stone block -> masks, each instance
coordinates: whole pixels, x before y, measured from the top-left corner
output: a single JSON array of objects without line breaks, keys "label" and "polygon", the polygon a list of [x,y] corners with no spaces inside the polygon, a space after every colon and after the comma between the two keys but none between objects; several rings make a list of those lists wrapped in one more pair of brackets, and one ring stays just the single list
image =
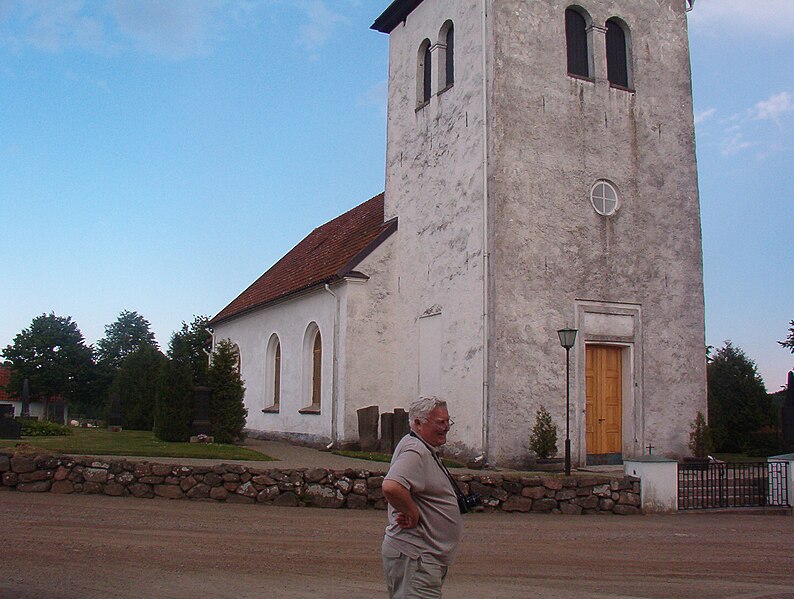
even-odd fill
[{"label": "stone block", "polygon": [[305,481],[308,483],[319,483],[328,476],[328,471],[322,468],[313,468],[306,471],[305,475]]},{"label": "stone block", "polygon": [[299,504],[297,495],[292,492],[284,492],[274,499],[273,505],[285,507],[295,507]]},{"label": "stone block", "polygon": [[641,504],[640,496],[633,493],[622,491],[619,495],[618,504],[625,505],[636,506],[640,506]]},{"label": "stone block", "polygon": [[135,481],[134,475],[130,472],[124,471],[116,476],[116,482],[125,486],[130,484]]},{"label": "stone block", "polygon": [[551,512],[552,510],[557,508],[557,501],[553,499],[547,498],[543,498],[534,501],[532,505],[532,512]]},{"label": "stone block", "polygon": [[541,486],[534,486],[532,487],[526,487],[521,491],[521,495],[528,498],[535,499],[540,499],[546,496],[546,489]]},{"label": "stone block", "polygon": [[154,493],[151,486],[147,484],[140,483],[130,484],[127,488],[134,497],[143,498],[149,498],[154,497]]},{"label": "stone block", "polygon": [[384,478],[383,476],[375,476],[367,479],[367,489],[381,488]]},{"label": "stone block", "polygon": [[26,456],[13,456],[10,460],[11,471],[18,474],[33,472],[37,469],[33,458]]},{"label": "stone block", "polygon": [[10,457],[6,455],[0,455],[0,473],[3,473],[9,471],[11,467],[10,464]]},{"label": "stone block", "polygon": [[146,476],[150,476],[152,472],[152,468],[150,463],[144,462],[141,463],[136,463],[134,467],[134,474],[137,480],[138,478]]},{"label": "stone block", "polygon": [[346,499],[346,506],[350,509],[366,509],[368,506],[368,502],[367,498],[361,495],[353,494],[349,494]]},{"label": "stone block", "polygon": [[52,470],[35,470],[37,471],[26,473],[20,474],[18,479],[19,483],[27,483],[40,481],[45,480],[51,480],[54,474]]},{"label": "stone block", "polygon": [[186,492],[196,485],[197,483],[196,479],[192,476],[188,476],[183,478],[179,481],[179,485],[183,492]]},{"label": "stone block", "polygon": [[104,484],[97,482],[84,482],[82,492],[88,494],[102,494],[104,490]]},{"label": "stone block", "polygon": [[253,477],[252,481],[255,485],[268,486],[276,485],[276,481],[269,476],[262,474]]},{"label": "stone block", "polygon": [[304,493],[303,498],[307,503],[317,507],[330,508],[339,508],[343,506],[345,497],[339,490],[329,487],[317,484],[309,484]]},{"label": "stone block", "polygon": [[211,487],[203,483],[198,483],[186,491],[186,496],[191,499],[208,498],[210,493]]},{"label": "stone block", "polygon": [[74,485],[71,481],[67,480],[57,480],[51,484],[50,492],[58,494],[70,494],[74,492]]},{"label": "stone block", "polygon": [[273,501],[279,494],[279,490],[276,485],[272,485],[266,487],[259,492],[256,497],[257,502],[262,503]]},{"label": "stone block", "polygon": [[16,485],[16,490],[20,492],[31,493],[42,493],[49,492],[51,487],[52,481],[48,480],[40,481],[26,483],[20,483]]},{"label": "stone block", "polygon": [[63,466],[59,466],[55,471],[53,477],[55,481],[63,481],[69,479],[70,470]]},{"label": "stone block", "polygon": [[339,489],[342,493],[347,494],[351,491],[353,486],[353,482],[349,479],[344,477],[335,482],[334,486]]},{"label": "stone block", "polygon": [[240,482],[240,475],[235,473],[229,472],[228,472],[224,474],[223,473],[222,478],[224,482]]},{"label": "stone block", "polygon": [[164,477],[160,476],[143,476],[138,478],[138,482],[141,483],[151,485],[159,485],[164,483]]},{"label": "stone block", "polygon": [[212,487],[218,487],[222,485],[223,481],[222,477],[216,473],[209,473],[204,475],[203,482],[208,485]]},{"label": "stone block", "polygon": [[599,500],[598,496],[591,495],[587,497],[583,497],[575,499],[573,503],[580,506],[585,509],[594,509],[598,506]]},{"label": "stone block", "polygon": [[239,485],[236,491],[236,494],[252,498],[256,498],[258,494],[257,490],[250,481]]},{"label": "stone block", "polygon": [[353,481],[352,493],[359,495],[367,495],[367,483],[366,479],[357,479]]},{"label": "stone block", "polygon": [[218,501],[225,501],[229,494],[228,490],[221,486],[217,486],[211,488],[209,495],[211,499]]},{"label": "stone block", "polygon": [[101,468],[86,468],[83,472],[83,477],[86,482],[105,483],[108,479],[108,470]]},{"label": "stone block", "polygon": [[117,482],[111,482],[104,485],[104,489],[103,490],[105,495],[114,496],[123,496],[125,492],[125,487]]},{"label": "stone block", "polygon": [[565,515],[580,515],[584,509],[580,506],[572,503],[564,502],[561,503],[559,508],[561,513]]},{"label": "stone block", "polygon": [[544,487],[548,489],[557,491],[562,489],[564,485],[564,482],[562,478],[543,478],[542,481]]},{"label": "stone block", "polygon": [[598,504],[598,508],[603,511],[612,511],[613,507],[615,506],[615,502],[610,498],[600,498]]},{"label": "stone block", "polygon": [[502,510],[510,512],[529,512],[532,508],[533,499],[519,495],[511,495],[502,505]]}]

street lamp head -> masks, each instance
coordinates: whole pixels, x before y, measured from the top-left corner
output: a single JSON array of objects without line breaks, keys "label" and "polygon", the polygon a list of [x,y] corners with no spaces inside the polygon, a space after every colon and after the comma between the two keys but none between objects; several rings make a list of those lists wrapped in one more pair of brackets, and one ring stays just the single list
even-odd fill
[{"label": "street lamp head", "polygon": [[561,345],[566,349],[570,349],[574,345],[577,334],[577,329],[564,328],[557,331]]}]

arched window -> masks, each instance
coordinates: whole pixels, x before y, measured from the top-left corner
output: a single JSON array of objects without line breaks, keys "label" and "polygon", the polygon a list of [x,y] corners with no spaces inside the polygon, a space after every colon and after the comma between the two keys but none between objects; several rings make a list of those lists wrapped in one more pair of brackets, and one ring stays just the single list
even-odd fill
[{"label": "arched window", "polygon": [[630,88],[629,65],[629,50],[627,39],[626,28],[618,19],[612,18],[606,22],[606,43],[607,71],[608,79],[611,85],[618,86],[625,88]]},{"label": "arched window", "polygon": [[567,70],[569,74],[589,78],[592,76],[590,66],[590,50],[588,45],[587,20],[583,14],[578,10],[574,8],[567,8],[565,12],[565,24],[567,59]]},{"label": "arched window", "polygon": [[264,403],[265,407],[264,412],[278,412],[280,408],[281,376],[281,348],[280,341],[277,335],[273,333],[267,346],[266,357],[265,396]]},{"label": "arched window", "polygon": [[322,370],[322,343],[319,329],[314,338],[312,354],[312,405],[319,407],[321,398]]},{"label": "arched window", "polygon": [[302,395],[305,407],[298,411],[302,414],[320,414],[322,395],[322,336],[316,323],[312,322],[306,329],[303,346],[303,354]]},{"label": "arched window", "polygon": [[432,73],[431,44],[429,39],[425,39],[420,46],[418,56],[417,79],[417,106],[420,107],[430,102],[431,95]]},{"label": "arched window", "polygon": [[444,70],[439,69],[439,76],[438,89],[442,91],[454,85],[454,26],[452,21],[447,21],[441,29],[439,36],[439,48],[442,53],[439,65],[443,65]]}]

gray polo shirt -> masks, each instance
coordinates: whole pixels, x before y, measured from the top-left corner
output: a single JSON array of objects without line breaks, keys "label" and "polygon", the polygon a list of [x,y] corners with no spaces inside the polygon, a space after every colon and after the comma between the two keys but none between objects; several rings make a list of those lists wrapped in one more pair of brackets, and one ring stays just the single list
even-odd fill
[{"label": "gray polo shirt", "polygon": [[395,522],[395,508],[388,506],[388,523],[385,533],[384,543],[413,559],[422,558],[426,562],[449,566],[453,562],[462,530],[463,521],[452,484],[435,460],[429,447],[417,438],[406,435],[396,447],[386,479],[395,481],[409,490],[419,510],[420,520],[416,528],[402,529]]}]

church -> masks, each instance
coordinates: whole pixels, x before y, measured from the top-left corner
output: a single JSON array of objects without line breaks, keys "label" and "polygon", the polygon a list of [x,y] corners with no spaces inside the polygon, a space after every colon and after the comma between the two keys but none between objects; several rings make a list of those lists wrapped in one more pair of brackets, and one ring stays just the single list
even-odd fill
[{"label": "church", "polygon": [[[690,427],[698,411],[706,412],[706,360],[701,236],[687,20],[692,0],[465,0],[393,0],[371,27],[389,38],[387,141],[384,192],[317,228],[211,319],[213,342],[229,339],[238,347],[250,435],[340,446],[358,440],[357,409],[375,405],[383,413],[406,407],[418,395],[435,395],[447,401],[453,420],[446,451],[465,459],[479,457],[490,466],[526,466],[531,432],[539,407],[549,410],[558,431],[558,448],[569,434],[573,465],[616,463],[649,452],[670,457],[686,455]],[[556,331],[576,329],[566,384],[566,354]]]}]

